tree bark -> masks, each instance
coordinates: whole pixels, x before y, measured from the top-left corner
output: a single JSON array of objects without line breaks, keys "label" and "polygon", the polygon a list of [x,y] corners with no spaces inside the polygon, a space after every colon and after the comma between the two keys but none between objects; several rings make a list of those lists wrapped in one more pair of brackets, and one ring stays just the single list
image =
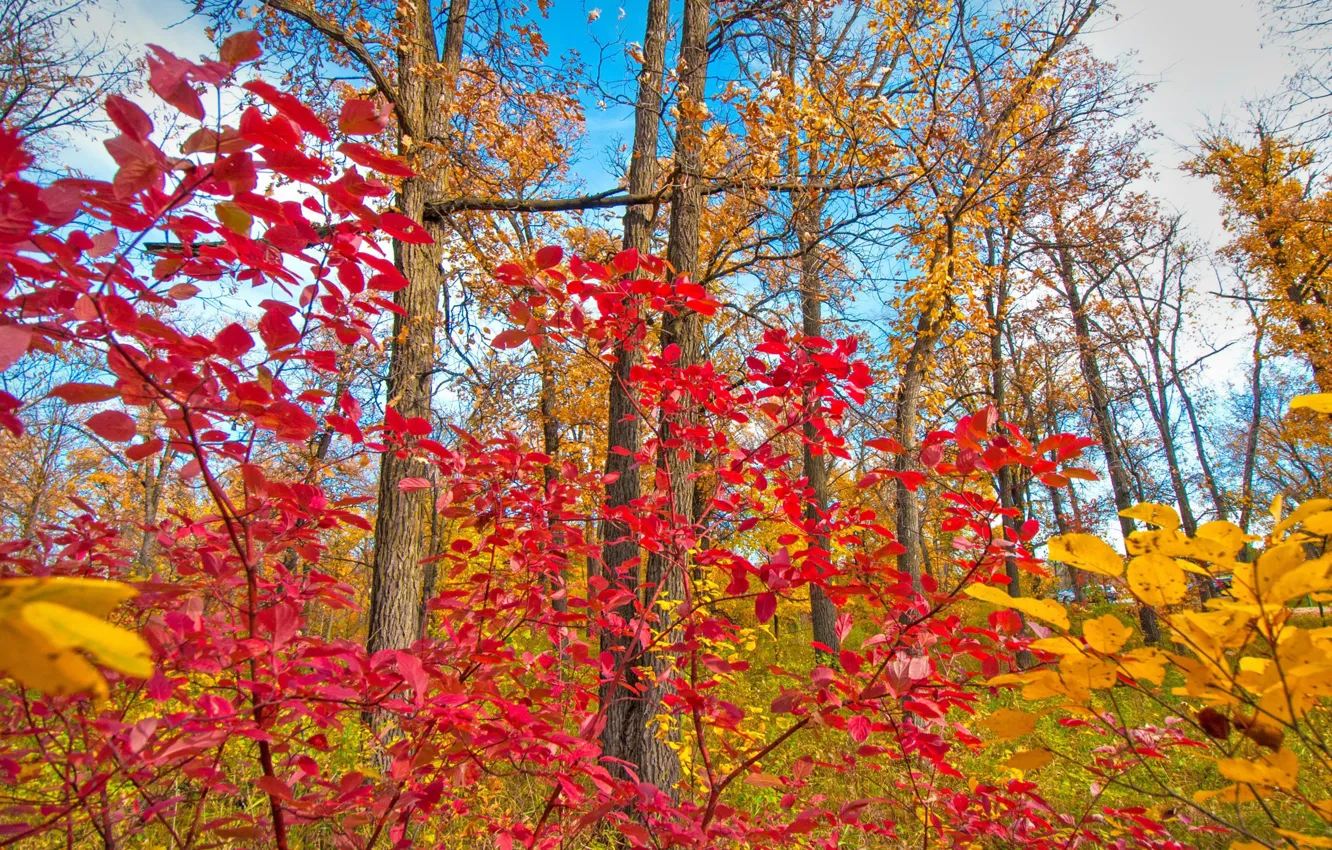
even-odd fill
[{"label": "tree bark", "polygon": [[[1057,270],[1066,300],[1072,315],[1079,356],[1080,370],[1086,384],[1093,417],[1106,459],[1115,505],[1120,512],[1134,506],[1132,485],[1123,462],[1111,412],[1109,394],[1101,374],[1099,362],[1088,319],[1078,285],[1072,257],[1063,233],[1058,213],[1052,210],[1055,227],[1056,244],[1054,248]],[[1157,615],[1151,607],[1144,605],[1140,608],[1140,619],[1145,642],[1152,644],[1159,642],[1160,634]],[[1126,540],[1137,528],[1132,519],[1120,515],[1119,524]]]},{"label": "tree bark", "polygon": [[[704,102],[709,60],[707,42],[710,25],[709,0],[685,0],[678,58],[679,99],[675,157],[675,181],[672,191],[666,260],[675,274],[692,278],[698,274],[700,233],[703,199],[701,192]],[[693,525],[695,453],[684,434],[697,425],[700,410],[682,386],[674,399],[663,399],[657,456],[658,487],[668,487],[670,497],[665,507],[669,527],[676,530]],[[657,630],[666,644],[674,644],[678,638],[671,633],[672,613],[668,607],[647,604],[657,597],[676,604],[684,603],[687,547],[665,544],[648,556],[644,605],[657,616]],[[684,310],[663,315],[661,341],[663,352],[672,345],[679,348],[678,368],[686,369],[700,364],[702,353],[702,325],[699,313]],[[640,776],[675,799],[680,770],[678,756],[648,723],[643,732],[646,737]],[[664,696],[673,691],[671,658],[659,650],[648,654],[654,680],[647,711],[659,712]],[[679,740],[678,728],[668,730],[667,739]]]},{"label": "tree bark", "polygon": [[[898,458],[898,471],[913,471],[918,469],[919,442],[917,432],[925,378],[935,359],[935,349],[947,325],[946,316],[952,305],[946,300],[932,307],[922,308],[916,322],[916,333],[905,363],[897,394],[895,437],[904,449]],[[908,574],[917,593],[923,589],[922,577],[925,561],[922,513],[919,498],[899,480],[896,485],[895,535],[905,551],[898,558],[898,570]],[[942,274],[947,281],[952,276],[953,227],[949,221],[947,240],[937,248],[928,273],[933,276],[940,273],[939,266],[943,265]],[[944,290],[948,291],[950,284],[944,284]]]},{"label": "tree bark", "polygon": [[[827,195],[816,187],[792,196],[791,226],[797,240],[802,331],[806,337],[822,337],[823,265],[818,252]],[[804,514],[812,557],[818,561],[820,576],[831,570],[831,540],[823,528],[828,507],[828,456],[820,449],[816,450],[817,430],[812,422],[806,421],[802,427],[802,467],[808,493]],[[811,584],[809,589],[812,632],[817,664],[834,665],[839,644],[836,632],[837,611],[821,585]],[[806,52],[813,58],[819,54],[821,27],[816,8],[793,1],[786,12],[791,18],[787,59],[787,76],[794,81],[801,70],[797,48],[802,39],[801,20],[808,15]],[[803,181],[812,187],[822,179],[820,148],[811,144],[802,167],[800,138],[792,133],[787,147],[788,177],[793,182]],[[805,72],[814,79],[818,69],[811,67]]]},{"label": "tree bark", "polygon": [[1252,365],[1250,379],[1250,399],[1251,403],[1250,418],[1246,437],[1241,479],[1241,507],[1239,521],[1240,528],[1247,534],[1254,514],[1254,491],[1253,485],[1259,436],[1263,416],[1262,395],[1262,378],[1264,329],[1255,312],[1255,334],[1252,352]]},{"label": "tree bark", "polygon": [[[824,200],[822,194],[815,194],[797,209],[795,219],[800,252],[800,292],[803,333],[809,337],[822,336],[822,310],[823,290],[820,263],[817,253],[818,231],[821,223]],[[802,463],[809,494],[805,509],[805,518],[810,530],[818,529],[813,540],[814,557],[831,564],[831,542],[827,533],[822,530],[828,508],[828,455],[821,450],[816,451],[817,433],[812,422],[803,424]],[[816,656],[824,663],[835,656],[840,645],[836,632],[837,610],[820,585],[810,584],[810,607],[814,642],[828,649],[816,649]]]},{"label": "tree bark", "polygon": [[[617,341],[613,353],[615,361],[609,384],[606,471],[611,480],[606,489],[606,508],[600,531],[602,542],[600,573],[610,585],[638,594],[640,549],[627,524],[616,515],[640,498],[641,484],[637,456],[641,449],[640,424],[629,373],[638,360],[643,326],[640,320],[634,338]],[[615,657],[618,674],[600,687],[600,700],[605,709],[606,722],[601,736],[603,756],[640,766],[644,759],[647,691],[650,686],[634,653],[634,636],[630,631],[637,616],[636,604],[631,600],[614,611],[627,625],[624,631],[603,630],[599,648]],[[669,0],[649,0],[635,118],[633,151],[628,173],[628,193],[636,197],[652,194],[658,178],[658,148],[666,42],[670,5]],[[629,206],[624,216],[624,249],[650,254],[654,207],[647,204]],[[631,778],[623,765],[611,760],[606,766],[611,773],[623,779]]]},{"label": "tree bark", "polygon": [[152,573],[152,559],[156,549],[156,530],[165,476],[169,468],[174,453],[169,449],[164,450],[160,459],[145,459],[144,464],[144,530],[137,559],[139,570],[145,576]]},{"label": "tree bark", "polygon": [[[409,646],[421,636],[424,620],[419,616],[425,576],[421,564],[432,505],[429,490],[401,492],[397,483],[421,471],[421,462],[389,451],[381,459],[367,646],[369,652]],[[386,399],[404,418],[432,418],[432,374],[442,281],[440,245],[444,231],[437,221],[426,223],[435,244],[425,245],[394,242],[396,263],[410,284],[395,294],[394,301],[406,314],[394,316]],[[469,0],[452,0],[445,36],[445,54],[439,58],[429,2],[399,5],[398,24],[404,35],[398,53],[398,109],[408,117],[410,127],[423,128],[428,137],[442,137],[460,63]],[[399,152],[413,162],[420,177],[406,179],[397,198],[401,213],[421,222],[432,191],[433,158],[421,141],[400,132]],[[440,64],[440,74],[430,73],[436,62]]]},{"label": "tree bark", "polygon": [[[1002,344],[1008,312],[1009,290],[1009,274],[1012,252],[1013,228],[1005,227],[1002,249],[996,259],[993,232],[988,230],[986,236],[990,254],[989,265],[994,268],[998,259],[998,277],[986,293],[985,303],[991,327],[989,345],[991,389],[992,401],[1001,418],[1005,418],[1007,399],[1007,376],[1004,368]],[[1005,465],[996,472],[996,485],[1000,499],[1000,506],[1003,511],[1002,526],[1016,537],[1019,525],[1016,518],[1007,514],[1015,509],[1020,499],[1012,467]],[[1017,598],[1023,596],[1021,574],[1015,555],[1009,550],[1005,557],[1005,569],[1009,582],[1007,590],[1011,597]],[[1018,652],[1015,660],[1019,668],[1026,669],[1034,665],[1034,658],[1031,652],[1025,649]],[[1018,615],[1025,628],[1026,616],[1019,611]]]},{"label": "tree bark", "polygon": [[[542,467],[547,499],[551,498],[558,475],[557,457],[560,449],[560,424],[556,411],[556,378],[552,355],[547,346],[537,353],[540,364],[541,382],[540,387],[539,410],[543,439],[543,452],[550,460]],[[558,560],[559,566],[551,581],[552,607],[556,613],[564,613],[568,610],[567,587],[567,563],[566,540],[561,521],[558,516],[547,520],[551,531],[552,557]]]}]

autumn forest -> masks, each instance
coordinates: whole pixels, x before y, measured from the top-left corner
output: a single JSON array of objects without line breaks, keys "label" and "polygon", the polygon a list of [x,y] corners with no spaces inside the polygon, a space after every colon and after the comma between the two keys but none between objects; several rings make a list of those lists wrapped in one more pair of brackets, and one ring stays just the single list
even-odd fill
[{"label": "autumn forest", "polygon": [[[1104,0],[641,0],[598,8],[577,0],[191,0],[147,47],[120,24],[136,0],[0,0],[0,848],[368,850],[398,848],[838,848],[1314,850],[1332,845],[1332,1],[1255,0],[1265,46],[1291,64],[1283,82],[1168,139],[1147,108],[1162,82],[1096,40],[1124,23]],[[1207,187],[1219,218],[1169,195],[1176,178]]]}]

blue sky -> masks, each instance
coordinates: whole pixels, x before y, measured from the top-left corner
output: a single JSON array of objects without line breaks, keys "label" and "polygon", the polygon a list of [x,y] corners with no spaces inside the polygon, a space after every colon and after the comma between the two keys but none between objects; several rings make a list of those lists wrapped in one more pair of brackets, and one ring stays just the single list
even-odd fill
[{"label": "blue sky", "polygon": [[[1157,81],[1157,89],[1144,106],[1144,116],[1159,127],[1164,137],[1155,145],[1154,160],[1159,168],[1153,190],[1189,217],[1197,234],[1213,242],[1221,238],[1217,202],[1206,184],[1181,173],[1175,166],[1186,157],[1182,149],[1209,118],[1242,113],[1244,101],[1276,90],[1292,64],[1283,47],[1267,44],[1258,0],[1119,0],[1112,9],[1114,17],[1103,16],[1088,39],[1096,51],[1104,57],[1127,57],[1131,67],[1146,79]],[[588,140],[576,172],[594,189],[605,187],[612,176],[606,173],[607,146],[628,138],[633,126],[630,106],[615,101],[615,95],[632,99],[632,80],[623,61],[623,44],[642,40],[644,2],[601,2],[597,0],[555,0],[549,21],[543,30],[555,56],[576,48],[589,68],[602,67],[609,97],[588,97]],[[189,18],[190,5],[174,0],[123,0],[92,11],[88,25],[103,31],[110,27],[139,53],[147,43],[159,43],[187,56],[211,52],[201,20]],[[79,146],[77,157],[90,159],[85,168],[107,163],[95,139]]]},{"label": "blue sky", "polygon": [[[1121,59],[1134,73],[1157,84],[1142,109],[1142,117],[1153,122],[1163,134],[1150,147],[1156,169],[1149,188],[1168,205],[1184,213],[1196,238],[1216,246],[1224,242],[1218,202],[1207,183],[1183,173],[1177,166],[1188,156],[1185,148],[1210,119],[1242,115],[1245,101],[1277,90],[1294,65],[1283,47],[1268,43],[1258,0],[1121,0],[1094,25],[1087,39],[1101,57]],[[598,71],[605,90],[586,97],[588,136],[574,171],[589,191],[610,188],[618,176],[607,168],[616,157],[611,147],[628,141],[632,131],[633,72],[625,61],[625,45],[641,41],[645,0],[621,4],[596,0],[556,0],[543,29],[554,59],[575,49],[590,72]],[[200,19],[189,18],[190,5],[174,0],[123,0],[92,11],[87,25],[103,30],[110,27],[138,53],[149,43],[159,43],[187,57],[213,52]],[[110,163],[97,139],[81,140],[70,159],[87,170],[109,172]],[[146,93],[139,99],[148,105],[154,100]]]}]

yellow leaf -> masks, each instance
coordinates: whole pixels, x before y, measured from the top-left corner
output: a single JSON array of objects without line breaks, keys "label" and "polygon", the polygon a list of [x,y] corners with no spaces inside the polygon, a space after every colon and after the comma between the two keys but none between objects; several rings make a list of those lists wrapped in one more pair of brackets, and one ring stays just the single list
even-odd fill
[{"label": "yellow leaf", "polygon": [[1306,499],[1283,520],[1278,523],[1274,530],[1274,536],[1279,536],[1289,529],[1315,514],[1332,509],[1332,499],[1326,498]]},{"label": "yellow leaf", "polygon": [[1284,496],[1278,493],[1273,499],[1269,507],[1269,514],[1274,521],[1278,523],[1282,520]]},{"label": "yellow leaf", "polygon": [[1133,507],[1119,512],[1120,516],[1142,521],[1169,531],[1177,530],[1180,526],[1180,520],[1177,512],[1172,508],[1164,505],[1153,503],[1141,503]]},{"label": "yellow leaf", "polygon": [[81,649],[90,653],[102,664],[123,673],[142,678],[151,677],[153,669],[150,649],[139,635],[78,610],[47,602],[32,602],[23,607],[22,616],[27,625],[45,637],[53,645],[61,649]]},{"label": "yellow leaf", "polygon": [[254,218],[246,211],[233,203],[223,201],[215,204],[215,212],[219,221],[230,230],[238,235],[248,237],[250,234]]},{"label": "yellow leaf", "polygon": [[1314,536],[1321,537],[1332,536],[1332,511],[1325,511],[1313,515],[1304,520],[1302,524],[1302,530]]},{"label": "yellow leaf", "polygon": [[1173,557],[1192,558],[1229,566],[1234,562],[1234,554],[1229,545],[1213,538],[1204,537],[1190,538],[1178,530],[1139,531],[1131,534],[1126,539],[1126,548],[1131,555],[1138,555],[1154,553]]},{"label": "yellow leaf", "polygon": [[1295,396],[1290,403],[1290,409],[1309,409],[1317,413],[1332,414],[1332,393],[1319,393]]},{"label": "yellow leaf", "polygon": [[1035,728],[1038,717],[1025,712],[1004,708],[1000,708],[980,721],[978,725],[994,734],[997,741],[1009,741],[1031,733]]},{"label": "yellow leaf", "polygon": [[1205,568],[1199,566],[1191,561],[1176,557],[1175,561],[1182,571],[1206,577],[1210,579],[1213,577],[1213,573]]},{"label": "yellow leaf", "polygon": [[1153,648],[1147,647],[1133,650],[1120,656],[1116,659],[1122,668],[1134,679],[1145,680],[1158,685],[1162,684],[1164,680],[1165,667],[1168,660],[1164,654]]},{"label": "yellow leaf", "polygon": [[1313,561],[1306,562],[1285,573],[1262,592],[1263,603],[1280,605],[1313,593],[1332,589],[1332,556],[1324,556]]},{"label": "yellow leaf", "polygon": [[1014,753],[1005,764],[1006,768],[1024,771],[1030,771],[1038,769],[1049,763],[1053,757],[1051,753],[1045,750],[1025,750]]},{"label": "yellow leaf", "polygon": [[1295,787],[1299,766],[1297,757],[1291,749],[1284,748],[1278,752],[1264,755],[1257,759],[1228,758],[1217,760],[1218,768],[1222,775],[1233,782],[1291,790]]},{"label": "yellow leaf", "polygon": [[1332,848],[1332,838],[1313,836],[1288,830],[1277,828],[1275,831],[1284,837],[1293,841],[1301,847],[1324,848]]},{"label": "yellow leaf", "polygon": [[1065,609],[1055,601],[1020,597],[1015,598],[998,588],[986,585],[971,585],[964,589],[966,593],[974,598],[1000,606],[1014,609],[1033,617],[1055,625],[1065,630],[1071,628]]},{"label": "yellow leaf", "polygon": [[128,674],[143,677],[152,675],[151,651],[139,636],[102,620],[120,603],[138,592],[128,585],[91,579],[65,578],[19,578],[0,580],[0,672],[15,679],[23,685],[55,696],[87,692],[103,698],[108,691],[102,675],[79,652],[88,652],[102,664]]},{"label": "yellow leaf", "polygon": [[1123,559],[1110,545],[1094,535],[1075,533],[1053,536],[1049,542],[1049,559],[1061,562],[1090,573],[1101,575],[1116,577],[1123,573]]},{"label": "yellow leaf", "polygon": [[137,595],[138,591],[126,584],[96,579],[55,577],[51,578],[16,578],[0,581],[0,609],[32,602],[50,602],[79,610],[97,617],[106,617],[121,603]]},{"label": "yellow leaf", "polygon": [[1072,697],[1079,697],[1092,690],[1112,687],[1115,682],[1116,665],[1112,662],[1084,655],[1070,657],[1062,660],[1059,666],[1059,678]]},{"label": "yellow leaf", "polygon": [[1237,565],[1233,573],[1231,593],[1238,602],[1256,604],[1269,597],[1269,592],[1282,577],[1301,566],[1305,561],[1306,555],[1303,545],[1292,540],[1267,547],[1259,556],[1256,562]]},{"label": "yellow leaf", "polygon": [[991,678],[986,682],[987,686],[995,686],[1019,684],[1024,685],[1021,698],[1032,701],[1039,700],[1054,696],[1070,696],[1055,671],[1048,669],[1038,669],[1015,674],[1004,674]]},{"label": "yellow leaf", "polygon": [[1083,634],[1089,645],[1098,652],[1109,655],[1118,652],[1132,635],[1132,630],[1114,616],[1108,614],[1101,617],[1085,622],[1083,628]]},{"label": "yellow leaf", "polygon": [[15,616],[0,624],[0,671],[27,687],[52,695],[61,696],[79,693],[92,693],[100,698],[106,696],[107,688],[104,679],[90,663],[76,653],[61,650]]},{"label": "yellow leaf", "polygon": [[1036,640],[1029,645],[1031,649],[1063,656],[1073,654],[1085,654],[1082,644],[1071,637],[1059,635]]},{"label": "yellow leaf", "polygon": [[1234,523],[1227,520],[1214,520],[1203,524],[1197,528],[1196,536],[1200,538],[1208,538],[1221,543],[1227,547],[1233,556],[1238,554],[1246,543],[1260,540],[1260,536],[1246,534]]},{"label": "yellow leaf", "polygon": [[1187,611],[1171,615],[1168,620],[1176,633],[1177,639],[1195,652],[1208,657],[1215,657],[1221,654],[1223,649],[1241,646],[1250,639],[1250,626],[1255,617],[1256,612],[1241,608],[1228,608],[1224,610],[1201,612]]},{"label": "yellow leaf", "polygon": [[1183,571],[1172,558],[1158,554],[1148,554],[1134,558],[1129,564],[1127,577],[1130,590],[1142,601],[1151,606],[1158,607],[1176,604],[1182,601],[1187,595],[1187,583]]}]

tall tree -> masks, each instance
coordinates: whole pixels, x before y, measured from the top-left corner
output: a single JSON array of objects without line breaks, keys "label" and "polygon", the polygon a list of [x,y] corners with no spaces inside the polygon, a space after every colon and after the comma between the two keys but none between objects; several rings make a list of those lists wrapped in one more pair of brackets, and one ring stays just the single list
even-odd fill
[{"label": "tall tree", "polygon": [[1332,331],[1332,192],[1317,177],[1321,165],[1316,152],[1272,130],[1267,117],[1255,114],[1248,139],[1238,139],[1219,131],[1201,140],[1202,152],[1190,163],[1194,173],[1211,178],[1224,206],[1227,227],[1233,238],[1226,251],[1256,283],[1262,284],[1272,341],[1300,354],[1307,362],[1320,389],[1332,392],[1332,354],[1325,343]]},{"label": "tall tree", "polygon": [[[608,388],[607,404],[606,503],[601,529],[602,544],[600,574],[608,582],[632,594],[615,612],[625,624],[633,624],[637,617],[640,559],[638,543],[624,515],[640,497],[641,410],[633,392],[631,376],[647,329],[641,320],[636,326],[634,338],[615,341],[614,364]],[[600,635],[600,648],[617,659],[616,675],[599,690],[607,719],[601,735],[603,753],[612,759],[607,769],[627,777],[623,764],[643,765],[649,705],[646,691],[651,687],[635,654],[637,641],[630,625],[619,633],[607,630]],[[639,198],[654,192],[658,178],[659,129],[662,121],[663,83],[670,0],[649,0],[634,120],[635,131],[628,176],[628,194]],[[654,206],[646,203],[628,206],[624,218],[623,248],[645,255],[651,252]],[[644,309],[641,300],[625,293],[640,312]]]},{"label": "tall tree", "polygon": [[[430,176],[438,164],[434,148],[421,140],[443,136],[461,62],[469,0],[450,0],[442,55],[439,51],[430,3],[400,4],[398,24],[402,41],[397,51],[398,87],[395,108],[406,124],[399,136],[399,152],[413,164],[418,176],[404,180],[397,199],[402,214],[415,221],[424,221],[426,203],[434,193]],[[423,557],[432,502],[429,489],[403,491],[397,484],[416,470],[418,461],[391,451],[382,454],[376,522],[373,576],[366,647],[371,651],[408,646],[420,637],[423,623],[418,613],[424,584]],[[436,338],[442,280],[440,246],[444,230],[436,221],[426,225],[433,242],[424,244],[395,240],[394,247],[397,264],[410,284],[394,295],[401,313],[395,313],[385,394],[389,405],[407,420],[431,421]]]},{"label": "tall tree", "polygon": [[[926,174],[920,194],[910,207],[915,235],[913,250],[921,273],[906,317],[910,342],[902,358],[896,396],[895,437],[906,450],[901,456],[900,471],[916,471],[920,446],[918,431],[927,378],[935,361],[936,349],[956,317],[962,286],[977,258],[969,248],[968,231],[980,225],[981,214],[1012,180],[1011,153],[1026,148],[1049,129],[1029,119],[1059,59],[1100,6],[1098,0],[1081,0],[1050,9],[1038,36],[1017,43],[1000,35],[1006,28],[1001,21],[982,21],[965,1],[954,4],[954,23],[947,33],[946,48],[922,73],[920,108],[926,116],[910,128],[909,150]],[[914,491],[899,481],[896,508],[896,533],[905,550],[898,562],[919,588],[925,563],[921,504]],[[940,100],[952,104],[951,112],[935,109]]]}]

